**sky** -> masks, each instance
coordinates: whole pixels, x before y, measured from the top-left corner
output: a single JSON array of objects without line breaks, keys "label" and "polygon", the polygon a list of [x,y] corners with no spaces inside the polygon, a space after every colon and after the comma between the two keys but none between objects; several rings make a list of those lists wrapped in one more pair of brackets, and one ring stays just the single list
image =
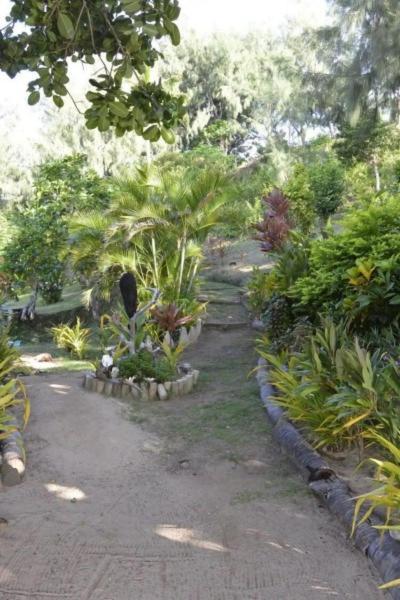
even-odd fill
[{"label": "sky", "polygon": [[[211,35],[216,32],[235,33],[239,31],[243,34],[254,29],[261,30],[276,30],[285,26],[288,18],[307,22],[322,23],[326,10],[326,0],[180,0],[182,13],[178,23],[184,38],[192,29],[200,35]],[[28,79],[27,75],[20,75],[11,81],[5,74],[0,74],[0,132],[1,130],[1,113],[12,105],[13,112],[18,116],[18,133],[24,134],[33,134],[35,127],[39,127],[39,119],[35,118],[35,108],[28,107],[26,101],[26,87]],[[0,28],[4,23],[4,19],[8,12],[10,5],[9,0],[0,0]]]}]

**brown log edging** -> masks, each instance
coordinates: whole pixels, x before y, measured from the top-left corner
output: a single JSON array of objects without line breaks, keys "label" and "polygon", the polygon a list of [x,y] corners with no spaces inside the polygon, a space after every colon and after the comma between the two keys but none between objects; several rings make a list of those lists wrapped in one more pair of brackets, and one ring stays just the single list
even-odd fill
[{"label": "brown log edging", "polygon": [[17,419],[14,417],[10,422],[11,427],[15,427],[15,431],[11,432],[6,439],[0,441],[0,451],[2,460],[1,467],[1,477],[3,485],[8,486],[13,486],[21,483],[25,473],[25,452],[23,438],[18,426]]},{"label": "brown log edging", "polygon": [[[273,435],[292,461],[300,470],[310,489],[341,522],[350,534],[352,529],[354,509],[354,494],[351,489],[322,458],[310,445],[296,427],[286,419],[284,411],[273,400],[274,388],[268,381],[267,364],[265,360],[259,358],[257,377],[260,388],[260,396],[270,422],[273,428]],[[389,533],[381,534],[373,525],[384,524],[375,514],[373,518],[364,523],[357,528],[352,539],[356,547],[360,550],[372,561],[384,583],[400,578],[400,543],[392,538]],[[400,587],[389,590],[394,600],[400,600]]]},{"label": "brown log edging", "polygon": [[100,379],[93,373],[86,373],[83,380],[83,387],[87,390],[122,399],[147,400],[165,400],[186,394],[193,390],[198,380],[199,374],[199,370],[192,370],[177,380],[160,384],[154,381],[147,381],[140,383],[133,383],[119,379]]}]

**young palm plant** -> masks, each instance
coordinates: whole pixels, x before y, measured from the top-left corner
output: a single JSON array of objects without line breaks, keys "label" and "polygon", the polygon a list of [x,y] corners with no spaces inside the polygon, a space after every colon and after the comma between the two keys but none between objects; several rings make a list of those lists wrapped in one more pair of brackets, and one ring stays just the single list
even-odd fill
[{"label": "young palm plant", "polygon": [[150,168],[137,169],[136,177],[116,180],[113,200],[106,215],[92,214],[87,217],[78,216],[72,224],[72,260],[75,268],[83,268],[96,273],[96,283],[103,282],[103,288],[109,288],[123,270],[130,270],[135,273],[140,287],[162,289],[164,301],[173,302],[183,297],[190,297],[194,295],[197,279],[202,258],[202,245],[212,227],[219,222],[222,207],[226,200],[225,190],[226,182],[220,174],[207,172],[194,179],[187,174],[177,177],[170,173],[155,171]]}]

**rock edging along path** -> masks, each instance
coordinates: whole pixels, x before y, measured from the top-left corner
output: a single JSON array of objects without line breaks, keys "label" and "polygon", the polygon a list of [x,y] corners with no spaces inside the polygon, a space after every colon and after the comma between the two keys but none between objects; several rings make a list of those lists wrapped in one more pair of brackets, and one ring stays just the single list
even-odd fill
[{"label": "rock edging along path", "polygon": [[148,400],[152,401],[157,399],[163,401],[190,393],[194,388],[197,383],[200,372],[192,369],[187,373],[183,374],[179,379],[172,381],[167,381],[162,384],[153,380],[140,383],[141,384],[120,379],[101,379],[96,377],[95,373],[88,373],[83,376],[83,387],[88,391],[92,391],[117,398],[123,399],[142,400]]},{"label": "rock edging along path", "polygon": [[[301,434],[285,417],[283,409],[276,404],[272,399],[274,388],[268,381],[267,362],[260,357],[258,365],[257,379],[260,387],[260,395],[269,420],[273,428],[273,434],[278,442],[301,472],[313,492],[341,522],[350,534],[352,529],[354,510],[354,495],[349,487],[307,442]],[[365,554],[373,563],[385,583],[400,578],[400,543],[396,541],[386,532],[383,536],[372,526],[384,524],[375,517],[373,521],[369,520],[357,527],[353,536],[355,546]],[[400,600],[400,587],[391,589],[390,593],[395,600]]]}]

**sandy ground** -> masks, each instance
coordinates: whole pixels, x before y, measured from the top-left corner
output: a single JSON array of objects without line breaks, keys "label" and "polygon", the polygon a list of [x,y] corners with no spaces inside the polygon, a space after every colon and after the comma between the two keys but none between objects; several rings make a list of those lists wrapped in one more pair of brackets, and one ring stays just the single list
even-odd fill
[{"label": "sandy ground", "polygon": [[19,487],[2,490],[0,515],[9,521],[0,527],[0,600],[307,600],[331,598],[369,600],[382,598],[367,560],[351,547],[340,527],[314,499],[271,438],[259,404],[255,384],[246,377],[254,361],[252,333],[246,330],[221,332],[206,329],[190,358],[203,371],[198,390],[193,395],[166,403],[143,404],[132,407],[109,398],[82,391],[80,375],[45,374],[26,378],[32,403],[32,417],[26,436],[29,459],[26,481]]}]

